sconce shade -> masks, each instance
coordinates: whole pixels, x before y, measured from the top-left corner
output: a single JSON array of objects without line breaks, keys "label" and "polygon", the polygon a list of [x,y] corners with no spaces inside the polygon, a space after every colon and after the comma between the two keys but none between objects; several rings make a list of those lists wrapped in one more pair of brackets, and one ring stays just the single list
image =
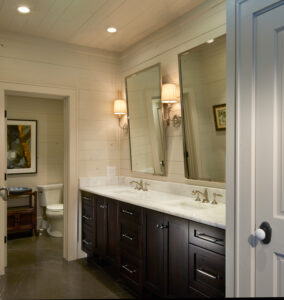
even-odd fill
[{"label": "sconce shade", "polygon": [[127,113],[126,102],[125,100],[118,99],[114,101],[114,114],[119,116],[121,115],[125,115]]},{"label": "sconce shade", "polygon": [[177,89],[176,84],[169,83],[167,84],[163,84],[162,87],[162,95],[161,99],[162,103],[177,103]]}]

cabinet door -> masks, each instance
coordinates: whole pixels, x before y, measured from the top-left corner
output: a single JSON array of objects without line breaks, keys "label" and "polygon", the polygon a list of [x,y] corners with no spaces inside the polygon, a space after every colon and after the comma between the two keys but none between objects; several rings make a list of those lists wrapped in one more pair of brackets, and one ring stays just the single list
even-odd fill
[{"label": "cabinet door", "polygon": [[168,249],[167,272],[167,295],[171,297],[188,297],[188,280],[189,276],[188,271],[188,245],[189,237],[188,233],[189,227],[188,221],[183,219],[179,218],[173,216],[165,215],[165,220],[168,225]]},{"label": "cabinet door", "polygon": [[117,264],[118,256],[118,208],[117,201],[115,200],[108,199],[106,200],[107,204],[107,255],[110,260],[114,263]]},{"label": "cabinet door", "polygon": [[166,238],[167,236],[167,228],[162,229],[162,225],[164,224],[164,214],[149,210],[146,210],[144,217],[144,257],[144,284],[147,289],[155,294],[163,296],[164,294],[164,256],[165,258],[164,251],[165,247],[163,246],[167,244]]},{"label": "cabinet door", "polygon": [[107,203],[105,198],[100,196],[96,196],[96,242],[95,253],[100,256],[105,256],[107,253]]}]

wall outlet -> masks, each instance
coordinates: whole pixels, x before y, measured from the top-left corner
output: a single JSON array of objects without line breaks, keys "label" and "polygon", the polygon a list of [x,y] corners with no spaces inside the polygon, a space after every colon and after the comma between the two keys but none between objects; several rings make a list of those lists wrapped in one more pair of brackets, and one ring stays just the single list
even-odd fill
[{"label": "wall outlet", "polygon": [[115,177],[116,175],[116,167],[114,166],[108,166],[107,169],[107,177]]}]

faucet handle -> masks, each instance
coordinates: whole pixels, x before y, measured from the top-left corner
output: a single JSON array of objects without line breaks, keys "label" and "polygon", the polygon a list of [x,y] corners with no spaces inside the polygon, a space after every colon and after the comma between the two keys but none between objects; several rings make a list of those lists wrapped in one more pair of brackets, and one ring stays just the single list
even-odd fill
[{"label": "faucet handle", "polygon": [[143,191],[148,191],[147,185],[148,186],[150,186],[150,184],[146,182],[144,182]]},{"label": "faucet handle", "polygon": [[222,194],[214,193],[213,194],[213,201],[210,203],[214,205],[218,204],[217,200],[216,202],[216,197],[223,197],[223,195]]},{"label": "faucet handle", "polygon": [[192,195],[197,195],[196,199],[194,200],[197,201],[201,201],[200,196],[200,191],[196,190],[192,190]]}]

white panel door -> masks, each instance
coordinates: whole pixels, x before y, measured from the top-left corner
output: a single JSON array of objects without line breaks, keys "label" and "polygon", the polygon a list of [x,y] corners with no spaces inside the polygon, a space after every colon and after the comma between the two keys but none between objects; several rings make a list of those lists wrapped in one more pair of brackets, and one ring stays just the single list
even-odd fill
[{"label": "white panel door", "polygon": [[6,191],[1,189],[6,187],[5,175],[7,163],[6,162],[6,130],[5,107],[5,99],[4,90],[0,90],[0,94],[1,92],[0,99],[0,276],[5,274],[5,267],[7,264],[7,244],[3,241],[7,233],[7,212]]},{"label": "white panel door", "polygon": [[256,210],[256,229],[260,226],[263,221],[267,221],[271,225],[272,231],[272,238],[270,244],[265,244],[259,241],[256,247],[256,291],[256,296],[260,297],[267,296],[280,296],[284,297],[284,0],[274,6],[258,12],[254,17],[254,33],[255,38],[254,42],[255,70],[255,188]]}]

